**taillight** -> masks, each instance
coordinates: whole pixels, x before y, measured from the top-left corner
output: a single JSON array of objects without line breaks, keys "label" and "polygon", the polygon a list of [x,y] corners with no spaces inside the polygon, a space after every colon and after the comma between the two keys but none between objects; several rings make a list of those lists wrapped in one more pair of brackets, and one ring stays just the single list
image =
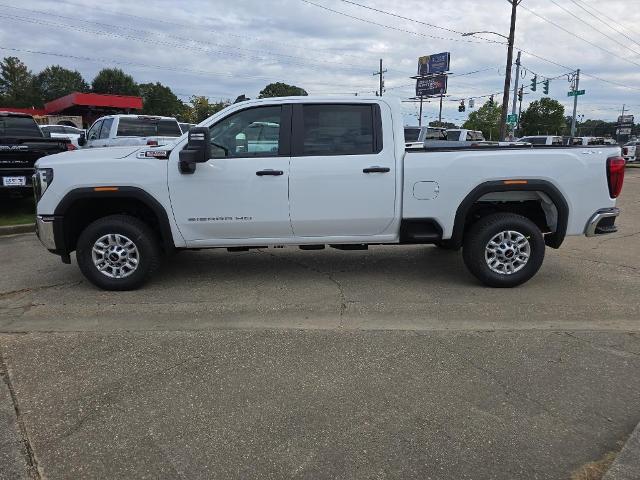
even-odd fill
[{"label": "taillight", "polygon": [[158,145],[158,141],[156,140],[148,140],[147,142],[147,146],[156,146]]},{"label": "taillight", "polygon": [[625,167],[625,161],[621,156],[608,157],[606,164],[609,193],[611,198],[617,198],[621,192],[623,184]]},{"label": "taillight", "polygon": [[67,145],[67,149],[68,151],[72,151],[77,149],[77,147],[71,143],[68,143]]}]

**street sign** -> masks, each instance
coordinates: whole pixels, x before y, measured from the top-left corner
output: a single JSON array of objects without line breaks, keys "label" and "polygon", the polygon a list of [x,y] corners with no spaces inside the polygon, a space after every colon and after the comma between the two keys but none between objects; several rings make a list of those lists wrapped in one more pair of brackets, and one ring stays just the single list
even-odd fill
[{"label": "street sign", "polygon": [[618,123],[621,124],[633,124],[634,120],[634,116],[632,115],[622,115],[618,116]]},{"label": "street sign", "polygon": [[507,117],[507,123],[510,124],[516,124],[517,122],[517,114],[509,114]]},{"label": "street sign", "polygon": [[631,131],[632,131],[631,127],[626,127],[624,128],[619,128],[616,130],[616,134],[619,135],[631,135]]},{"label": "street sign", "polygon": [[450,64],[450,52],[443,52],[441,53],[419,57],[418,66],[418,76],[423,76],[443,73],[449,70]]},{"label": "street sign", "polygon": [[580,90],[576,91],[572,91],[568,92],[567,96],[571,97],[572,96],[576,96],[583,95],[585,94],[585,90]]},{"label": "street sign", "polygon": [[438,95],[444,95],[447,91],[447,76],[445,75],[423,78],[416,79],[416,96],[418,97]]}]

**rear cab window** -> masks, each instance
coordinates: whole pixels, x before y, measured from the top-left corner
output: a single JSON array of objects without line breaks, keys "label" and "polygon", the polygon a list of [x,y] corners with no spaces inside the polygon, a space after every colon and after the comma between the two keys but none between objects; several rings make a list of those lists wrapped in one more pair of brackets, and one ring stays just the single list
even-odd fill
[{"label": "rear cab window", "polygon": [[151,117],[120,117],[116,135],[118,137],[148,137],[152,136],[171,137],[178,137],[183,135],[177,120],[155,118]]},{"label": "rear cab window", "polygon": [[404,131],[405,142],[417,142],[419,139],[420,132],[420,128],[405,128]]}]

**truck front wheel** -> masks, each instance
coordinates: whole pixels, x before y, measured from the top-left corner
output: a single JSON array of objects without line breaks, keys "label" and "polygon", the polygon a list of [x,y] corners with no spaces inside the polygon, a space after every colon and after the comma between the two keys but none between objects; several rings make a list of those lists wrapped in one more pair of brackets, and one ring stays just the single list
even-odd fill
[{"label": "truck front wheel", "polygon": [[483,283],[492,287],[513,287],[521,284],[532,278],[539,269],[544,259],[545,247],[544,239],[540,230],[531,220],[519,215],[508,213],[495,213],[487,216],[474,223],[465,235],[463,247],[463,257],[465,264],[471,273]]},{"label": "truck front wheel", "polygon": [[140,287],[158,267],[160,254],[157,239],[150,227],[140,220],[134,217],[126,215],[112,215],[97,220],[87,226],[77,240],[76,255],[79,267],[86,278],[95,285],[106,290],[131,290]]}]

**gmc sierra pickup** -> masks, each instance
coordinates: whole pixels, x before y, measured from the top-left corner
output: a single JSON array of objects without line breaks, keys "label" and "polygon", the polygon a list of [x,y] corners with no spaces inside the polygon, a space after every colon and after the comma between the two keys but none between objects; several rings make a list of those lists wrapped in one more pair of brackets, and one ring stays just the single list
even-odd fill
[{"label": "gmc sierra pickup", "polygon": [[19,196],[30,194],[32,190],[31,180],[34,172],[34,164],[38,158],[48,155],[62,152],[75,148],[68,139],[52,138],[46,138],[33,117],[27,114],[0,111],[0,194]]},{"label": "gmc sierra pickup", "polygon": [[75,251],[78,264],[86,278],[103,289],[124,290],[139,287],[159,265],[162,254],[178,249],[226,248],[233,250],[289,245],[315,250],[329,246],[343,250],[364,249],[373,244],[434,244],[447,249],[462,249],[465,265],[481,282],[494,287],[513,287],[530,279],[542,265],[546,246],[558,249],[566,235],[600,235],[615,232],[616,200],[622,187],[625,166],[618,146],[441,148],[405,151],[402,113],[399,102],[384,98],[327,98],[293,97],[252,100],[228,106],[166,147],[116,147],[69,152],[39,160],[34,182],[37,205],[37,232],[44,246],[70,264],[70,254]]}]

